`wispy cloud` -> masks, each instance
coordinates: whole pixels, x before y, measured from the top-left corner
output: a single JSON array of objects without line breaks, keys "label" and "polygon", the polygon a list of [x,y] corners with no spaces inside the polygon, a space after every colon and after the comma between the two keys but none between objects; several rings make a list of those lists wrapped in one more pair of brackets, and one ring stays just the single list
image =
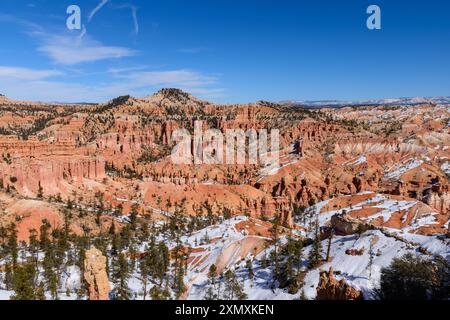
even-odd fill
[{"label": "wispy cloud", "polygon": [[63,75],[63,73],[59,71],[55,70],[37,70],[26,68],[18,67],[4,66],[0,66],[0,78],[8,78],[22,80],[39,80],[46,79],[52,77]]},{"label": "wispy cloud", "polygon": [[77,81],[69,81],[70,76],[54,70],[37,70],[21,68],[0,67],[0,87],[3,93],[12,98],[30,100],[70,102],[102,102],[121,95],[129,94],[139,97],[148,95],[164,87],[176,87],[192,93],[204,99],[215,99],[223,96],[225,89],[217,87],[217,77],[190,70],[142,71],[137,68],[121,69],[111,69],[112,73],[102,84],[92,85]]},{"label": "wispy cloud", "polygon": [[92,22],[91,21],[94,17],[108,2],[108,0],[101,0],[99,4],[91,11],[88,17],[88,22]]},{"label": "wispy cloud", "polygon": [[[47,69],[34,69],[12,66],[0,66],[0,87],[2,92],[11,97],[17,99],[70,102],[84,101],[101,102],[121,95],[130,94],[138,97],[147,95],[164,87],[176,87],[192,93],[204,99],[214,99],[222,96],[225,90],[218,85],[218,76],[187,69],[181,69],[163,70],[164,66],[130,66],[121,61],[119,67],[112,67],[104,69],[93,68],[85,69],[83,63],[134,56],[140,53],[127,47],[106,45],[90,36],[84,27],[83,36],[67,31],[63,33],[53,33],[42,26],[11,16],[0,14],[0,20],[14,23],[23,27],[25,33],[33,38],[37,44],[37,51],[45,55],[64,72],[47,67]],[[123,4],[119,8],[111,5],[111,9],[129,8],[133,17],[135,34],[139,34],[139,25],[137,15],[138,9],[130,4]],[[92,76],[98,77],[97,85],[92,84]]]},{"label": "wispy cloud", "polygon": [[0,13],[0,22],[3,22],[12,23],[22,27],[26,29],[38,31],[42,31],[43,30],[40,24],[35,23],[15,16],[7,14],[4,14]]},{"label": "wispy cloud", "polygon": [[108,69],[107,72],[108,73],[115,75],[119,75],[127,73],[134,71],[141,71],[149,68],[147,67],[149,66],[134,66],[132,67],[125,67],[121,68],[113,67]]},{"label": "wispy cloud", "polygon": [[204,87],[216,83],[217,79],[212,76],[208,76],[194,71],[181,69],[183,70],[155,71],[150,71],[134,72],[122,77],[127,79],[137,87],[154,86],[152,87],[165,86],[171,86],[187,88]]},{"label": "wispy cloud", "polygon": [[48,56],[54,63],[62,65],[74,65],[82,63],[100,61],[98,60],[114,59],[135,56],[138,52],[129,48],[120,46],[108,46],[88,36],[85,26],[79,35],[75,35],[69,32],[56,34],[44,29],[41,25],[13,16],[0,13],[0,21],[12,23],[23,27],[25,33],[37,40],[39,44],[37,48],[38,51]]},{"label": "wispy cloud", "polygon": [[139,33],[139,25],[137,15],[137,8],[133,6],[131,8],[132,14],[134,25],[135,34],[138,35]]},{"label": "wispy cloud", "polygon": [[65,35],[51,35],[47,33],[33,33],[38,37],[41,43],[37,50],[43,53],[51,58],[54,63],[64,65],[71,65],[108,59],[113,59],[134,56],[138,53],[136,51],[125,47],[113,46],[105,46],[102,43],[87,36],[82,37],[63,34]]}]

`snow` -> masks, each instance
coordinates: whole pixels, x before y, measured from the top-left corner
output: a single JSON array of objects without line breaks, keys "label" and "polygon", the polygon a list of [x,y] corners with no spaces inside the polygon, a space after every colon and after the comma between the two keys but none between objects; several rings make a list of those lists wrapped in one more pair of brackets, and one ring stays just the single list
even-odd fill
[{"label": "snow", "polygon": [[3,290],[0,290],[0,301],[5,300],[10,300],[10,298],[14,293],[15,292]]},{"label": "snow", "polygon": [[280,166],[277,162],[272,163],[261,169],[260,169],[259,173],[259,177],[258,181],[260,181],[264,178],[266,177],[275,175],[284,168],[294,164],[298,163],[298,160],[292,160],[283,165]]},{"label": "snow", "polygon": [[387,179],[397,179],[399,178],[408,171],[409,171],[418,167],[424,163],[423,160],[414,159],[410,159],[410,160],[404,163],[400,164],[398,164],[392,168],[389,169],[386,174],[384,178]]},{"label": "snow", "polygon": [[450,162],[445,162],[443,165],[442,163],[441,170],[447,174],[449,174],[450,176]]},{"label": "snow", "polygon": [[350,166],[357,166],[363,164],[367,162],[367,157],[365,155],[361,155],[360,157],[355,160],[348,162],[347,162],[343,165]]},{"label": "snow", "polygon": [[64,283],[66,288],[71,289],[69,290],[74,291],[80,288],[81,280],[81,272],[78,266],[69,266],[63,274],[62,277],[62,283]]}]

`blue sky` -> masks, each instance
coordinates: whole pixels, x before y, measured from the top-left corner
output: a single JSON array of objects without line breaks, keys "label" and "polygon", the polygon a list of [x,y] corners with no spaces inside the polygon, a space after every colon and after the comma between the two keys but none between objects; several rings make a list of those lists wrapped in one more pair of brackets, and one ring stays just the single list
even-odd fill
[{"label": "blue sky", "polygon": [[[140,97],[151,94],[163,87],[179,87],[207,100],[230,103],[263,100],[278,101],[288,99],[319,100],[328,99],[351,100],[379,98],[450,95],[450,5],[449,1],[357,0],[334,1],[240,0],[0,0],[0,92],[13,98],[50,101],[91,102],[104,101],[120,95],[129,94]],[[366,8],[373,3],[379,5],[382,12],[382,30],[369,31],[366,27]],[[81,8],[83,29],[70,31],[66,27],[66,8],[73,3]]]}]

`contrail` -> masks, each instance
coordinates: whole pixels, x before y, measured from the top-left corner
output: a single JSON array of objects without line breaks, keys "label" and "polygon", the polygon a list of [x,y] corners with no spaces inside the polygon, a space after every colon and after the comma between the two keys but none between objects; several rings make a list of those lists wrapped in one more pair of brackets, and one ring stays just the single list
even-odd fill
[{"label": "contrail", "polygon": [[89,23],[100,9],[107,4],[109,0],[101,0],[101,2],[93,9],[89,15],[88,20]]},{"label": "contrail", "polygon": [[86,27],[85,26],[84,24],[82,27],[82,31],[80,35],[79,34],[79,39],[81,39],[86,35],[87,31]]},{"label": "contrail", "polygon": [[131,6],[132,14],[133,19],[134,23],[135,34],[138,35],[139,31],[139,26],[137,16],[137,8],[133,6]]}]

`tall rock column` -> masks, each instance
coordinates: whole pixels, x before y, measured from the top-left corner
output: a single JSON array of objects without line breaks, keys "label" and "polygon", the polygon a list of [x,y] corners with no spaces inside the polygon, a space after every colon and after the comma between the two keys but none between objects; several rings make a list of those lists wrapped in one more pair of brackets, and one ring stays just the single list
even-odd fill
[{"label": "tall rock column", "polygon": [[88,285],[89,295],[89,300],[109,300],[109,282],[108,277],[106,271],[106,257],[102,255],[101,251],[92,246],[91,249],[86,252],[86,257],[84,263],[85,272],[84,273],[84,277]]}]

